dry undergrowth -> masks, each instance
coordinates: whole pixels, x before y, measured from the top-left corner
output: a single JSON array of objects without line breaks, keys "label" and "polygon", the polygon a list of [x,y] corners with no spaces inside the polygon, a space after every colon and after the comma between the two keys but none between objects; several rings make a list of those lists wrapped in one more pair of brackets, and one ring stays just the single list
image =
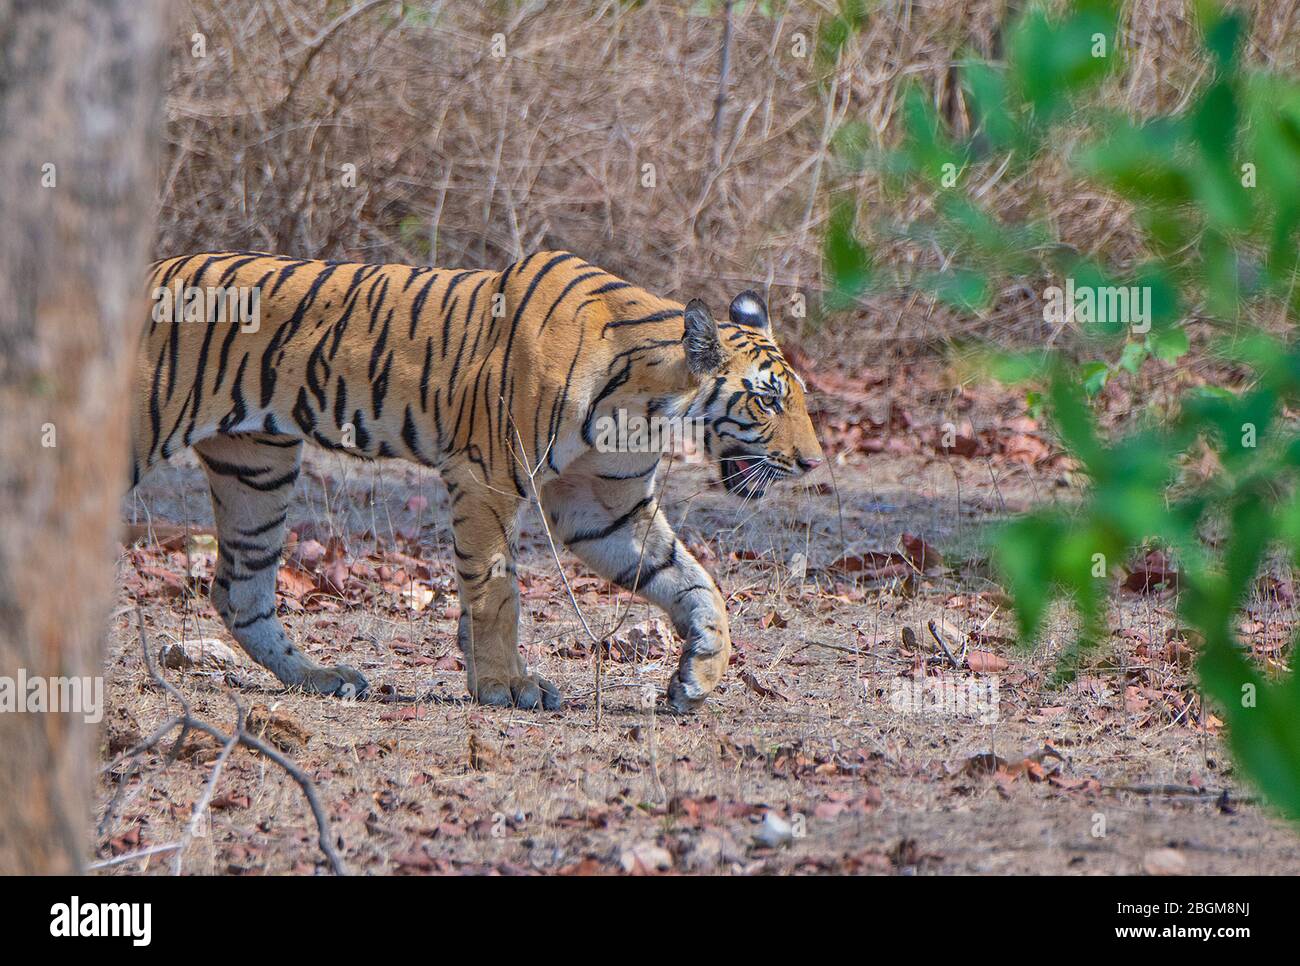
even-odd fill
[{"label": "dry undergrowth", "polygon": [[[918,83],[959,135],[972,126],[957,67],[964,55],[1002,56],[1005,20],[1022,6],[1009,0],[879,2],[833,61],[818,58],[819,33],[839,8],[834,0],[732,4],[730,41],[724,46],[724,4],[664,2],[358,3],[346,8],[302,0],[271,3],[191,1],[174,31],[157,254],[244,247],[306,256],[499,267],[540,248],[566,248],[665,295],[722,302],[756,281],[766,290],[785,335],[802,326],[789,299],[802,292],[815,319],[820,287],[820,241],[831,197],[854,196],[882,263],[914,269],[936,268],[953,255],[925,242],[901,240],[892,232],[926,212],[926,198],[887,194],[878,176],[845,170],[833,158],[832,140],[845,121],[862,124],[872,148],[895,144],[904,90]],[[1128,209],[1070,177],[1063,162],[1072,145],[1061,143],[1018,178],[994,160],[968,176],[982,204],[1002,218],[1046,215],[1061,240],[1121,268],[1143,257]],[[1038,322],[1042,286],[1027,278],[1010,284],[989,311],[972,318],[902,292],[877,295],[824,332],[840,353],[846,326],[853,336],[847,352],[878,358],[881,345],[908,352],[974,334],[1011,344],[1037,344],[1050,333]],[[1206,69],[1184,0],[1137,0],[1123,5],[1119,71],[1099,95],[1106,104],[1141,117],[1181,109]],[[1298,0],[1254,5],[1246,56],[1253,66],[1285,71],[1300,55]],[[203,34],[205,56],[192,56],[195,32]],[[344,185],[345,165],[355,165],[355,188]]]}]

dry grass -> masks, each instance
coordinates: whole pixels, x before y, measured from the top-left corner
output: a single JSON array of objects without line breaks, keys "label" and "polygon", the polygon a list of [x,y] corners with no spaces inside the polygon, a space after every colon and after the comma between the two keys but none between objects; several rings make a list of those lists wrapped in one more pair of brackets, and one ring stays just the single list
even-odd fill
[{"label": "dry grass", "polygon": [[[320,3],[301,0],[225,3],[194,0],[180,19],[171,73],[158,253],[240,246],[302,255],[499,266],[541,247],[567,248],[668,295],[725,298],[754,283],[766,288],[787,332],[801,324],[790,313],[790,296],[801,291],[815,307],[820,286],[819,239],[831,192],[853,192],[871,234],[923,214],[927,199],[888,197],[876,176],[842,171],[829,155],[829,140],[846,119],[865,123],[875,146],[892,144],[905,84],[917,82],[959,134],[971,126],[955,64],[966,54],[1000,55],[1003,22],[1020,4],[1001,0],[887,0],[873,5],[869,21],[825,71],[815,61],[818,30],[837,9],[832,0],[734,4],[722,110],[717,110],[724,30],[724,4],[581,2]],[[824,338],[852,342],[851,352],[876,353],[881,344],[913,350],[974,332],[1014,344],[1041,340],[1037,287],[1016,284],[981,318],[895,294],[876,295],[837,320]],[[1123,5],[1122,67],[1102,94],[1107,103],[1140,116],[1183,108],[1204,67],[1184,0],[1142,0]],[[1006,218],[1045,213],[1065,240],[1123,266],[1142,254],[1129,214],[1117,201],[1077,184],[1064,169],[1065,143],[1019,180],[999,174],[996,163],[980,174],[984,203]],[[1300,55],[1298,0],[1253,6],[1248,58],[1256,65],[1286,71]],[[934,268],[952,253],[882,239],[884,253],[897,265]],[[206,37],[206,57],[192,57],[189,37],[197,30]],[[356,165],[356,187],[342,185],[346,164]],[[654,188],[642,184],[645,164],[654,165]],[[499,33],[505,56],[493,55]],[[808,55],[794,56],[801,37]]]}]

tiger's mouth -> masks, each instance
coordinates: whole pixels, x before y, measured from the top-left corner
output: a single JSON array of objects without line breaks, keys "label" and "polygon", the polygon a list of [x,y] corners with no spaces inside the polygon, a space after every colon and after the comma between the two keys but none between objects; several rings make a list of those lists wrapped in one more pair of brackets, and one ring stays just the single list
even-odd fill
[{"label": "tiger's mouth", "polygon": [[723,454],[720,463],[721,482],[729,493],[747,499],[762,497],[773,482],[789,475],[789,471],[772,462],[769,456],[752,454],[738,449],[732,449]]}]

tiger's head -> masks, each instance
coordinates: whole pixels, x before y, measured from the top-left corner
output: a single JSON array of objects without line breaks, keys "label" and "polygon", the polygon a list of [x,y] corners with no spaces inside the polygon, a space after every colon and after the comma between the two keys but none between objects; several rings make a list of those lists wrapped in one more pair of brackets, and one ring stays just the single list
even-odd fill
[{"label": "tiger's head", "polygon": [[727,321],[716,322],[704,302],[696,298],[686,305],[684,341],[688,370],[702,382],[690,414],[702,418],[704,449],[719,468],[721,481],[728,492],[746,499],[762,496],[773,482],[807,473],[819,465],[824,458],[806,407],[804,383],[788,364],[772,336],[767,309],[760,295],[748,290],[731,301]]}]

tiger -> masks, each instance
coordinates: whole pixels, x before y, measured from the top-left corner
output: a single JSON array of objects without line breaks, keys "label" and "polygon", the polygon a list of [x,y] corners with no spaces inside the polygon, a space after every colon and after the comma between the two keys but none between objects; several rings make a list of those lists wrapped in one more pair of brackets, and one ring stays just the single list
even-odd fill
[{"label": "tiger", "polygon": [[131,490],[152,467],[188,447],[194,450],[209,484],[218,548],[209,600],[237,644],[288,688],[341,697],[365,697],[370,683],[353,667],[318,664],[288,637],[276,613],[276,580],[304,442],[364,459],[400,458],[437,471],[448,493],[460,609],[457,630],[469,698],[485,705],[554,710],[562,706],[559,688],[524,665],[518,644],[520,610],[516,563],[520,510],[528,502],[540,506],[549,533],[593,572],[664,610],[683,645],[665,697],[675,712],[697,710],[724,677],[732,649],[725,600],[715,580],[675,534],[659,502],[660,451],[611,451],[596,435],[613,418],[693,419],[703,451],[727,493],[756,500],[775,482],[808,474],[824,460],[806,405],[806,386],[775,342],[766,303],[754,290],[739,293],[720,322],[699,297],[683,304],[654,295],[566,251],[539,251],[498,270],[470,270],[297,258],[251,251],[222,251],[168,258],[150,265],[147,290],[153,307],[134,362]]}]

